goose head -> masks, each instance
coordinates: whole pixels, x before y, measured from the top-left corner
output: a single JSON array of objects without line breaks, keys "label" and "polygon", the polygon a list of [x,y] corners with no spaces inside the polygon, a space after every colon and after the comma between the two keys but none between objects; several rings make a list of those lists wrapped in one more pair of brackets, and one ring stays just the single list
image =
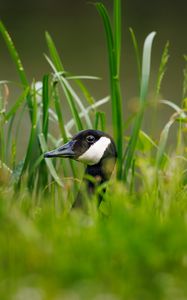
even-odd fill
[{"label": "goose head", "polygon": [[81,162],[89,166],[93,166],[98,164],[105,160],[110,159],[116,160],[117,154],[115,144],[111,136],[101,131],[89,129],[81,131],[77,134],[67,143],[54,150],[45,153],[43,157],[48,158],[58,157],[65,158],[70,158]]},{"label": "goose head", "polygon": [[[69,142],[58,148],[44,154],[44,158],[51,158],[55,157],[68,158],[84,163],[87,167],[86,168],[85,175],[89,175],[84,177],[84,181],[86,182],[88,193],[91,194],[95,191],[95,187],[109,180],[113,171],[117,157],[117,153],[115,144],[111,136],[104,132],[97,130],[88,129],[81,131],[72,138]],[[95,178],[94,183],[89,178],[89,176]],[[101,202],[102,198],[101,196],[98,201]]]}]

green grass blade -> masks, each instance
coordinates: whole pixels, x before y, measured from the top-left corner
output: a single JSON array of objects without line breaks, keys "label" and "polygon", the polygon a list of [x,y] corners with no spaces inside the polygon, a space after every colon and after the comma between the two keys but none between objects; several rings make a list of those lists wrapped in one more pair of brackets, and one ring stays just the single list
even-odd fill
[{"label": "green grass blade", "polygon": [[[10,36],[3,23],[0,20],[0,31],[2,35],[8,49],[10,55],[14,64],[15,64],[17,72],[24,89],[28,87],[29,87],[29,83],[27,79],[26,74],[24,70],[23,65],[20,58],[18,53]],[[32,124],[32,122],[35,117],[34,115],[33,117],[33,112],[35,109],[33,106],[32,96],[31,96],[30,92],[27,93],[26,102],[27,103],[29,110],[29,114],[31,122]],[[36,138],[37,138],[37,134],[32,135],[32,139],[36,139],[31,142],[35,144],[35,152],[33,152],[33,154],[37,152],[39,150],[38,148],[38,144]],[[22,170],[23,171],[25,171],[28,163],[29,163],[29,158],[30,156],[28,151],[27,150],[26,158],[24,161],[24,166]],[[31,145],[32,144],[29,144],[28,149],[26,149],[30,151],[29,149]],[[33,159],[37,158],[33,156]],[[32,126],[33,129],[33,123],[31,126]]]},{"label": "green grass blade", "polygon": [[105,113],[103,112],[96,112],[95,116],[94,129],[97,129],[95,130],[100,129],[101,131],[105,131],[106,119]]},{"label": "green grass blade", "polygon": [[141,84],[141,66],[140,53],[136,37],[134,32],[132,28],[129,28],[132,40],[135,53],[136,60],[137,64],[138,76],[139,80],[139,84]]},{"label": "green grass blade", "polygon": [[119,75],[120,69],[120,65],[121,47],[121,27],[122,29],[121,20],[121,0],[114,0],[114,45],[116,53],[117,72]]},{"label": "green grass blade", "polygon": [[146,104],[148,89],[149,78],[150,74],[151,54],[151,50],[153,41],[155,34],[155,32],[151,32],[147,37],[144,43],[143,53],[142,64],[141,86],[140,93],[140,108],[135,120],[130,140],[129,141],[125,155],[124,181],[125,180],[126,182],[128,175],[129,171],[132,165],[132,162],[134,157],[134,153],[136,149],[136,146],[139,134],[139,131],[141,128],[142,123]]},{"label": "green grass blade", "polygon": [[99,127],[99,117],[100,113],[98,112],[96,112],[95,117],[94,124],[94,128],[96,131]]},{"label": "green grass blade", "polygon": [[46,40],[48,47],[51,59],[53,61],[54,65],[57,70],[57,71],[61,72],[59,71],[64,71],[64,68],[61,61],[60,57],[53,41],[52,38],[48,32],[46,32],[45,37],[46,35]]},{"label": "green grass blade", "polygon": [[45,57],[48,62],[52,68],[55,74],[55,75],[60,83],[64,92],[65,96],[67,100],[72,114],[76,121],[77,130],[82,130],[83,128],[83,126],[81,120],[79,119],[78,112],[75,105],[71,94],[67,88],[68,87],[64,86],[64,82],[62,80],[62,76],[58,73],[60,72],[64,72],[64,69],[57,51],[54,43],[49,33],[46,33],[46,39],[50,54],[51,59],[47,56],[45,54]]},{"label": "green grass blade", "polygon": [[43,159],[43,154],[41,154],[38,158],[33,164],[30,168],[29,171],[29,175],[33,175],[33,174],[40,165],[42,163]]},{"label": "green grass blade", "polygon": [[45,75],[43,78],[42,98],[43,106],[43,120],[42,129],[45,139],[47,140],[48,133],[48,129],[49,111],[49,75]]},{"label": "green grass blade", "polygon": [[60,84],[67,100],[69,106],[73,117],[75,119],[75,123],[78,131],[83,129],[83,126],[78,114],[78,112],[74,102],[73,98],[71,94],[64,84],[64,81],[62,80],[62,76],[59,74],[54,65],[52,61],[46,56],[45,56],[47,61],[48,61],[55,73],[55,80],[58,79],[58,81]]},{"label": "green grass blade", "polygon": [[60,80],[62,88],[64,92],[65,96],[67,100],[73,117],[75,121],[77,131],[79,131],[83,130],[83,125],[81,120],[73,98],[71,94],[64,84],[62,80]]},{"label": "green grass blade", "polygon": [[[13,132],[13,126],[15,118],[15,115],[13,115],[9,121],[8,130],[7,129],[6,145],[6,161],[10,162],[9,161],[10,155],[10,145]],[[15,140],[14,141],[15,143]]]},{"label": "green grass blade", "polygon": [[[77,95],[65,78],[58,73],[60,72],[64,72],[64,69],[54,43],[49,33],[46,33],[46,39],[50,54],[51,60],[46,56],[45,56],[47,60],[50,64],[54,71],[60,83],[64,82],[63,83],[63,88],[64,92],[69,104],[71,111],[73,115],[76,119],[77,129],[82,131],[83,127],[81,121],[78,116],[77,109],[76,111],[76,106],[74,105],[72,97],[73,97],[79,106],[81,110],[85,110],[83,105],[81,101]],[[87,125],[90,129],[92,126],[92,124],[90,119],[87,115],[86,118]]]},{"label": "green grass blade", "polygon": [[65,128],[64,123],[63,115],[62,114],[60,105],[58,92],[56,84],[54,84],[52,92],[53,97],[55,105],[55,108],[58,120],[58,124],[60,129],[61,135],[65,143],[67,142],[67,136]]},{"label": "green grass blade", "polygon": [[[83,126],[76,107],[71,93],[67,87],[65,86],[63,81],[62,80],[62,76],[58,73],[60,72],[64,72],[64,68],[61,61],[60,57],[53,41],[49,33],[46,33],[46,39],[50,54],[51,59],[49,59],[46,55],[46,58],[49,63],[54,71],[55,75],[57,75],[58,81],[59,81],[69,105],[72,114],[78,131],[83,129]],[[56,88],[54,88],[55,107],[58,119],[60,129],[62,136],[65,142],[67,139],[67,135],[64,126],[63,116],[62,115],[59,100],[59,98],[57,94]],[[75,169],[73,163],[74,162],[70,162],[71,168],[74,175],[75,177],[76,175]]]},{"label": "green grass blade", "polygon": [[[63,77],[61,77],[61,81],[63,82],[63,85],[66,89],[68,93],[66,96],[67,99],[68,94],[72,99],[71,101],[74,108],[73,109],[74,112],[76,112],[75,116],[78,123],[81,125],[82,129],[83,129],[82,123],[78,113],[76,109],[75,109],[76,107],[73,100],[75,100],[80,109],[84,116],[88,128],[92,128],[92,124],[91,120],[89,116],[86,112],[86,109],[82,103],[81,100],[77,94],[66,79]],[[64,89],[64,93],[66,94],[66,92]],[[79,130],[81,130],[80,128]]]},{"label": "green grass blade", "polygon": [[5,136],[5,131],[3,125],[2,127],[0,123],[0,158],[4,163],[6,155],[6,151]]},{"label": "green grass blade", "polygon": [[155,36],[155,34],[157,33],[153,32],[149,34],[145,41],[144,46],[143,52],[142,67],[141,85],[140,96],[140,101],[141,105],[145,105],[147,96],[149,80],[151,63],[151,52],[153,40]]},{"label": "green grass blade", "polygon": [[28,82],[24,70],[23,66],[18,53],[9,34],[4,25],[1,20],[0,23],[0,31],[4,40],[6,44],[12,59],[15,64],[21,81],[24,86],[28,86]]},{"label": "green grass blade", "polygon": [[[88,103],[89,104],[91,105],[94,104],[94,100],[90,93],[86,87],[82,82],[80,79],[81,78],[76,77],[78,78],[74,78],[74,80],[77,85],[80,89]],[[69,76],[68,79],[70,79]]]},{"label": "green grass blade", "polygon": [[[57,174],[56,171],[54,167],[51,159],[45,159],[45,162],[49,171],[51,175],[55,181],[56,183],[62,187],[64,186],[61,180]],[[44,135],[41,133],[39,136],[39,140],[41,148],[43,153],[48,151],[47,146]]]},{"label": "green grass blade", "polygon": [[76,80],[76,79],[80,80],[84,79],[89,80],[102,80],[102,78],[97,76],[82,75],[66,75],[66,78],[69,80]]},{"label": "green grass blade", "polygon": [[[5,113],[5,117],[4,115],[5,121],[9,121],[9,123],[6,140],[6,160],[10,159],[9,158],[9,152],[11,139],[12,135],[12,131],[15,118],[17,114],[16,114],[18,109],[19,109],[24,102],[25,99],[29,91],[29,87],[27,88],[26,88],[18,99],[9,111],[10,112]],[[14,140],[16,143],[17,137],[17,132],[14,136]],[[19,120],[18,123],[19,125]]]},{"label": "green grass blade", "polygon": [[[61,135],[63,139],[63,142],[66,143],[68,139],[67,137],[67,133],[64,124],[63,116],[61,110],[59,99],[59,97],[56,84],[54,84],[53,89],[53,96],[55,104],[55,107],[58,119],[58,124],[60,129]],[[73,161],[69,160],[72,172],[75,178],[77,178],[77,174],[76,169],[74,166]],[[64,175],[66,175],[66,169],[67,168],[63,167],[64,171]]]},{"label": "green grass blade", "polygon": [[[5,42],[11,57],[15,65],[21,82],[24,87],[28,87],[29,85],[21,60],[17,51],[11,38],[2,21],[0,21],[0,31]],[[27,102],[29,109],[30,116],[32,119],[32,103],[31,98],[28,94],[27,96]]]},{"label": "green grass blade", "polygon": [[160,91],[162,82],[166,71],[166,67],[169,59],[169,43],[168,40],[164,48],[162,55],[160,64],[159,68],[158,73],[156,84],[156,93],[155,91],[156,96],[158,96]]},{"label": "green grass blade", "polygon": [[[36,95],[34,94],[32,98],[33,98],[33,102],[32,107],[33,105],[32,116],[32,125],[27,150],[24,161],[23,167],[21,171],[20,176],[18,183],[18,188],[20,187],[21,181],[22,176],[27,169],[30,163],[31,167],[32,166],[31,162],[35,159],[35,151],[37,151],[38,147],[35,147],[37,142],[37,138],[36,137],[38,129],[37,131],[38,110],[38,107],[36,99]],[[29,182],[29,177],[28,180]]]},{"label": "green grass blade", "polygon": [[175,121],[175,118],[171,118],[169,121],[165,126],[161,134],[160,139],[158,146],[158,149],[156,157],[156,168],[157,170],[161,168],[163,165],[163,160],[165,155],[165,151],[168,138],[170,128]]},{"label": "green grass blade", "polygon": [[180,113],[181,117],[185,119],[186,117],[186,115],[184,111],[176,104],[175,103],[168,100],[160,100],[159,103],[164,104],[170,107],[176,111],[176,112]]},{"label": "green grass blade", "polygon": [[[97,109],[97,107],[101,107],[99,106],[106,104],[110,99],[110,97],[106,97],[104,98],[100,100],[99,100],[93,104],[89,106],[86,108],[86,112],[87,114],[91,112],[93,110]],[[74,119],[71,119],[65,126],[67,132],[69,132],[71,130],[75,123]],[[81,118],[85,115],[83,113],[79,113],[79,117]]]},{"label": "green grass blade", "polygon": [[116,73],[116,61],[114,61],[114,42],[112,28],[110,23],[110,19],[107,11],[105,7],[102,3],[96,3],[96,7],[103,21],[104,27],[106,33],[107,43],[109,59],[109,63],[110,69],[111,69],[113,74]]},{"label": "green grass blade", "polygon": [[[112,121],[115,143],[116,141],[118,155],[117,166],[117,175],[118,179],[121,179],[122,173],[123,148],[123,135],[122,112],[122,103],[120,86],[119,77],[119,72],[118,61],[120,57],[120,50],[119,46],[120,40],[120,36],[121,32],[118,25],[114,26],[115,34],[114,32],[115,40],[114,40],[113,33],[110,20],[109,15],[105,7],[102,3],[96,3],[96,7],[102,19],[106,35],[107,46],[108,54],[109,67],[110,87],[111,91],[112,113]],[[117,16],[117,12],[119,15],[121,11],[120,5],[120,1],[116,1],[115,6],[116,4],[115,19],[114,23],[120,22],[121,16]]]}]

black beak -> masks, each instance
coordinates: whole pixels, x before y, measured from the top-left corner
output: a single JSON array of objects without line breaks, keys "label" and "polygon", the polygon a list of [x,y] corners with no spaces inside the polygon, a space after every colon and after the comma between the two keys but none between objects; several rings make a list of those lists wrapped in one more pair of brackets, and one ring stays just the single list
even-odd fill
[{"label": "black beak", "polygon": [[75,152],[73,151],[73,147],[75,143],[75,141],[71,141],[58,148],[49,152],[44,153],[44,158],[63,157],[66,158],[74,158],[75,156]]}]

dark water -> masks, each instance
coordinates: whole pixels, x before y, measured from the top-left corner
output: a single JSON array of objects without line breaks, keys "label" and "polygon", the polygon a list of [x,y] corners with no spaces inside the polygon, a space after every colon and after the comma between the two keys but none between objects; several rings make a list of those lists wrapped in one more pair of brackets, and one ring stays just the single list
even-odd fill
[{"label": "dark water", "polygon": [[[61,55],[65,68],[72,73],[77,74],[97,75],[102,77],[104,81],[93,83],[88,83],[92,94],[96,99],[101,98],[108,94],[107,57],[104,33],[101,20],[94,6],[88,1],[83,0],[27,1],[21,1],[1,0],[0,5],[0,16],[7,27],[14,41],[22,59],[27,74],[30,79],[41,80],[44,73],[50,73],[50,68],[44,58],[43,53],[47,51],[44,34],[47,29],[53,37],[57,47]],[[164,80],[162,90],[163,98],[171,100],[179,103],[181,99],[182,84],[183,54],[187,52],[187,40],[186,36],[187,30],[187,1],[153,1],[127,0],[123,2],[123,37],[122,60],[122,85],[123,97],[125,104],[138,95],[137,75],[134,54],[128,28],[132,27],[136,33],[138,41],[142,48],[144,37],[153,30],[158,31],[153,47],[151,87],[153,85],[157,70],[161,53],[166,41],[170,40],[170,57],[167,74]],[[8,54],[2,38],[0,38],[0,79],[18,80],[17,74]],[[112,12],[112,1],[103,1],[109,8]],[[11,89],[11,96],[12,102],[16,97],[16,93]]]}]

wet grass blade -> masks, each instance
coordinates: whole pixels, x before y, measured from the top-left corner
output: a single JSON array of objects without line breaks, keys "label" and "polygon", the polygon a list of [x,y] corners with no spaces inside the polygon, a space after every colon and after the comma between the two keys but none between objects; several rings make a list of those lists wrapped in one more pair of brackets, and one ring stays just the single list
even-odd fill
[{"label": "wet grass blade", "polygon": [[151,32],[147,37],[144,43],[143,53],[142,64],[141,86],[140,93],[140,106],[139,111],[135,119],[133,128],[130,140],[129,141],[125,155],[124,179],[126,181],[127,181],[128,173],[132,166],[132,162],[134,158],[134,153],[136,149],[136,146],[143,119],[145,107],[146,107],[149,80],[150,74],[151,54],[151,50],[153,41],[155,34],[155,32]]}]

